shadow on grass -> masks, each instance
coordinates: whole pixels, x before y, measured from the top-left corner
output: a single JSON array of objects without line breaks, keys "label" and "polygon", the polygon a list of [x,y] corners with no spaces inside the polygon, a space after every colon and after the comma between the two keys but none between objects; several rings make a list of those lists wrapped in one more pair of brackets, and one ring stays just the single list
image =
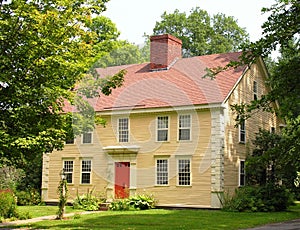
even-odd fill
[{"label": "shadow on grass", "polygon": [[44,221],[25,225],[15,226],[14,228],[47,229],[210,229],[239,229],[252,227],[269,223],[282,221],[295,218],[300,218],[300,212],[261,213],[241,213],[205,210],[164,210],[154,209],[156,210],[138,211],[112,212],[102,212],[94,214],[81,215],[79,219],[59,220]]}]

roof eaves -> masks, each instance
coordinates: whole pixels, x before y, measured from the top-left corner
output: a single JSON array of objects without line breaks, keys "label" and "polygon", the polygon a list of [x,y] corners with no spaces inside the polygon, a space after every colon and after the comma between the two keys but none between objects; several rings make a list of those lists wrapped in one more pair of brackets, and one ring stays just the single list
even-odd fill
[{"label": "roof eaves", "polygon": [[239,78],[236,82],[235,84],[229,92],[228,94],[223,101],[222,104],[225,104],[226,102],[229,98],[232,93],[240,82],[244,76],[247,71],[249,70],[249,66],[245,66],[247,67],[243,70],[243,72]]},{"label": "roof eaves", "polygon": [[197,105],[175,106],[171,107],[167,107],[147,108],[137,108],[127,109],[129,108],[124,109],[108,110],[98,111],[97,114],[102,115],[112,115],[131,114],[150,113],[160,113],[178,111],[176,112],[187,111],[193,111],[207,109],[217,109],[222,108],[224,107],[221,101],[216,103],[205,104]]}]

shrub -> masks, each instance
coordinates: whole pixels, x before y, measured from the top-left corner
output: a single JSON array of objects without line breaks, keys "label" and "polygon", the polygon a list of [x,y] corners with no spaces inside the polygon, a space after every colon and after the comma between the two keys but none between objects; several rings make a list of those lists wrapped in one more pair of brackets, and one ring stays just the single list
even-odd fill
[{"label": "shrub", "polygon": [[230,211],[249,212],[255,212],[282,211],[287,209],[293,202],[291,194],[288,190],[280,186],[267,185],[258,187],[251,186],[247,186],[240,188],[236,189],[235,194],[232,196],[226,195],[226,194],[222,197],[221,202],[224,210]]},{"label": "shrub", "polygon": [[136,195],[138,196],[134,196],[130,198],[129,199],[129,205],[135,208],[135,209],[142,210],[150,209],[155,207],[155,201],[153,197],[154,196],[146,195]]},{"label": "shrub", "polygon": [[16,192],[17,200],[17,204],[21,206],[30,205],[36,205],[40,204],[41,200],[41,197],[38,191],[33,189],[31,189],[27,191],[18,191]]},{"label": "shrub", "polygon": [[126,211],[130,210],[129,199],[119,199],[121,200],[116,200],[112,202],[109,206],[109,209],[113,211]]},{"label": "shrub", "polygon": [[150,195],[137,195],[126,199],[116,200],[111,203],[109,207],[111,209],[109,210],[117,211],[136,210],[143,210],[150,209],[155,207],[155,199]]},{"label": "shrub", "polygon": [[99,210],[99,204],[105,201],[105,199],[101,196],[96,196],[91,193],[93,193],[92,191],[82,195],[81,196],[77,195],[76,199],[73,202],[73,208],[76,209],[82,209],[88,211],[94,211]]},{"label": "shrub", "polygon": [[8,190],[3,190],[5,191],[0,191],[0,217],[5,218],[17,217],[17,212],[16,208],[17,208],[16,200],[12,192]]}]

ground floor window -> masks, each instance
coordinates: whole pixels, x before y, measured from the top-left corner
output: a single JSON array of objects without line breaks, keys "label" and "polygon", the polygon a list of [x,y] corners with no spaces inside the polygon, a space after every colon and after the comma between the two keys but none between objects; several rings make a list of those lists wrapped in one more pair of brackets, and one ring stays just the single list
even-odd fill
[{"label": "ground floor window", "polygon": [[239,170],[239,186],[245,186],[245,161],[243,160],[240,161]]},{"label": "ground floor window", "polygon": [[63,167],[66,177],[67,183],[73,183],[73,171],[74,161],[72,160],[64,160],[63,163]]},{"label": "ground floor window", "polygon": [[168,185],[168,160],[166,159],[157,159],[156,162],[156,184],[159,185]]},{"label": "ground floor window", "polygon": [[191,185],[191,160],[189,159],[178,159],[178,185]]},{"label": "ground floor window", "polygon": [[91,160],[82,160],[81,163],[81,184],[90,184],[91,182]]}]

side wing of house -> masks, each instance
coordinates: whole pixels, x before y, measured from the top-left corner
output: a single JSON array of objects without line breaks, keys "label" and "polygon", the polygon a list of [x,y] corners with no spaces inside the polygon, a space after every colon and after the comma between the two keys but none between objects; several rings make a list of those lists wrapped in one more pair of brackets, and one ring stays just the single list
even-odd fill
[{"label": "side wing of house", "polygon": [[241,124],[237,126],[235,119],[237,115],[231,108],[231,105],[245,103],[249,103],[250,101],[259,99],[263,95],[267,94],[269,89],[266,85],[267,73],[262,59],[258,59],[256,63],[252,64],[247,70],[229,96],[225,103],[226,110],[225,111],[225,131],[224,154],[224,186],[225,192],[231,192],[237,187],[245,185],[245,162],[246,157],[251,151],[253,147],[253,141],[260,128],[272,131],[273,132],[279,129],[279,121],[275,114],[261,111],[255,112],[251,117]]}]

